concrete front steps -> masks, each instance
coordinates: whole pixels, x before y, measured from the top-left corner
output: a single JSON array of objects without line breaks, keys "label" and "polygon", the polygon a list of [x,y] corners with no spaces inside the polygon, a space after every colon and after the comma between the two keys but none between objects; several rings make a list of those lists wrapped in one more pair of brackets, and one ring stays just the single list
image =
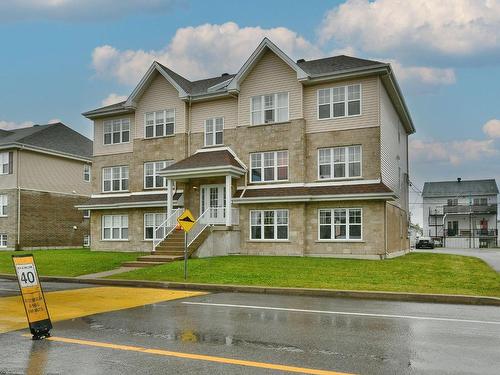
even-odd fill
[{"label": "concrete front steps", "polygon": [[[184,259],[184,232],[175,230],[164,240],[156,247],[156,251],[151,253],[151,255],[146,255],[138,257],[136,261],[127,262],[122,264],[123,267],[146,267],[153,266]],[[203,231],[188,248],[188,258],[192,255],[210,234],[210,227],[206,227]]]}]

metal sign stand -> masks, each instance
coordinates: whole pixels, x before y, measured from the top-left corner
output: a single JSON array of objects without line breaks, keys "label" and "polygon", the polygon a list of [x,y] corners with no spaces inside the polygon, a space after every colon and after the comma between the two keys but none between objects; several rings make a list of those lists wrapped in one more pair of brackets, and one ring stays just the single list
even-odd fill
[{"label": "metal sign stand", "polygon": [[184,280],[187,280],[187,231],[184,231]]}]

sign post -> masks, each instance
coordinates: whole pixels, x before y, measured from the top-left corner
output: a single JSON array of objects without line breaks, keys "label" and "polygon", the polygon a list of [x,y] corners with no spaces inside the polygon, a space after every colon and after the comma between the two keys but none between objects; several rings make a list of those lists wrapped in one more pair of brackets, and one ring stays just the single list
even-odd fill
[{"label": "sign post", "polygon": [[188,252],[187,233],[191,230],[194,225],[196,220],[188,208],[177,218],[177,221],[184,231],[184,280],[188,279],[187,278],[187,262]]},{"label": "sign post", "polygon": [[20,289],[30,329],[33,336],[33,340],[38,340],[50,336],[49,332],[52,326],[41,285],[37,272],[33,255],[13,255],[12,257],[17,276]]}]

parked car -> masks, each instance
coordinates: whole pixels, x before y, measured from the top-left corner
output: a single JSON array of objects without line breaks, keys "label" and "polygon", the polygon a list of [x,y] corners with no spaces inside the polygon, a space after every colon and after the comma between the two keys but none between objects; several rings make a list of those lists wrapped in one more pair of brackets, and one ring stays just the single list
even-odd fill
[{"label": "parked car", "polygon": [[416,247],[417,249],[421,249],[425,248],[434,249],[435,245],[433,239],[429,237],[421,237],[417,240],[416,245]]}]

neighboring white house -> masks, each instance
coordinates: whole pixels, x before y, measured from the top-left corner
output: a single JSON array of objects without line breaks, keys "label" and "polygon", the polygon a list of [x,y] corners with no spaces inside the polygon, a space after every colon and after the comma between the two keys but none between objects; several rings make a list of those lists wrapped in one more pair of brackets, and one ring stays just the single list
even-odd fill
[{"label": "neighboring white house", "polygon": [[425,182],[423,190],[423,214],[424,236],[429,236],[438,241],[442,242],[443,246],[450,247],[475,248],[484,247],[495,247],[498,243],[498,223],[497,202],[498,188],[495,179],[462,181],[459,177],[456,181],[432,182]]}]

